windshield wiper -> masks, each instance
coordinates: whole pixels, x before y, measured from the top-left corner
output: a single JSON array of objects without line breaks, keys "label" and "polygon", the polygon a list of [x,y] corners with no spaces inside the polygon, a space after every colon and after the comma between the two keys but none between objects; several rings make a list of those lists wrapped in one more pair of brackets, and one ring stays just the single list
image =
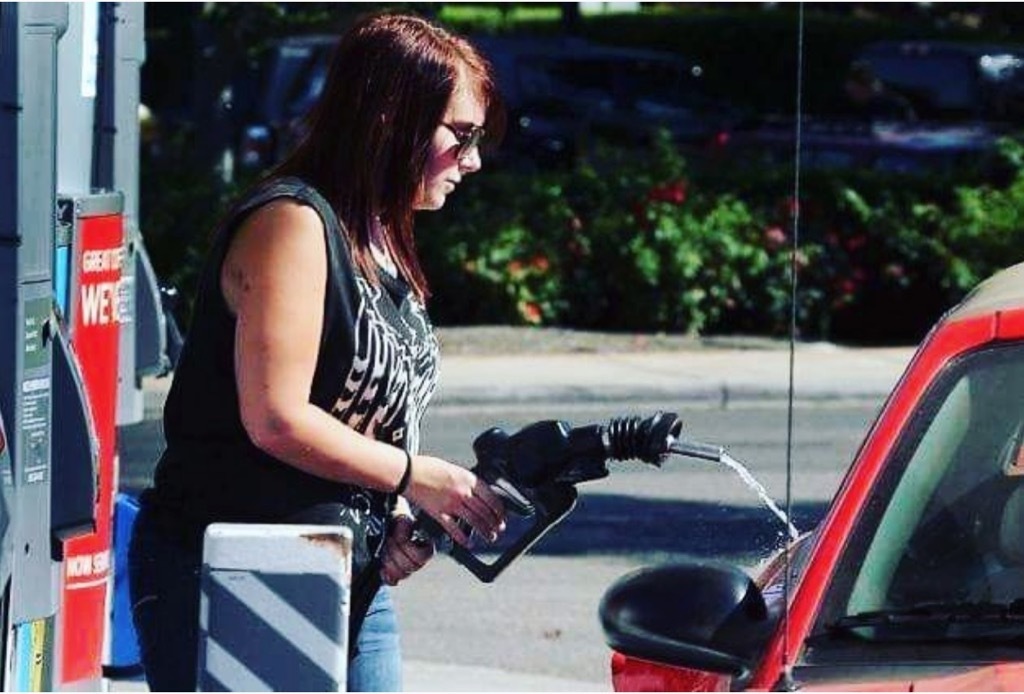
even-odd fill
[{"label": "windshield wiper", "polygon": [[842,617],[825,626],[830,635],[853,635],[863,639],[883,641],[937,640],[944,641],[964,639],[970,640],[996,638],[1001,639],[1024,637],[1024,599],[1018,599],[1008,603],[988,602],[933,602],[916,604],[908,607],[864,612]]}]

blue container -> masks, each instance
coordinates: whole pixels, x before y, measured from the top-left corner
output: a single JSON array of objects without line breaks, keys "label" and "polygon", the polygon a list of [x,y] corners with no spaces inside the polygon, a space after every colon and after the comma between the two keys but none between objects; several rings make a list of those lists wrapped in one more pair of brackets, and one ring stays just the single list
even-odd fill
[{"label": "blue container", "polygon": [[141,661],[137,636],[132,619],[128,572],[128,550],[134,523],[139,510],[139,505],[136,497],[123,493],[118,493],[115,498],[113,537],[114,565],[114,594],[112,602],[110,663],[108,665],[108,677],[126,677],[142,674]]}]

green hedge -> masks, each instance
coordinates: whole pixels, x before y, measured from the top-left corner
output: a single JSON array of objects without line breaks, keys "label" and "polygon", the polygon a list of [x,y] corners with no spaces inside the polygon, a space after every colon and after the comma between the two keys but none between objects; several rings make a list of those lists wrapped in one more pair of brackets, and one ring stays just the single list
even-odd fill
[{"label": "green hedge", "polygon": [[[490,169],[467,179],[441,212],[420,214],[417,224],[417,240],[434,293],[430,308],[437,324],[546,324],[587,329],[785,335],[789,324],[790,238],[793,229],[792,172],[790,168],[719,166],[692,171],[664,137],[653,156],[634,156],[607,150],[575,169],[526,173]],[[997,184],[978,172],[959,170],[942,177],[912,178],[863,172],[804,172],[802,190],[798,321],[803,337],[876,343],[919,339],[939,315],[991,272],[1024,258],[1024,145],[1009,139],[1001,146],[1007,170]],[[185,326],[210,233],[228,200],[245,184],[220,185],[190,168],[188,156],[171,156],[190,149],[184,133],[160,158],[144,157],[142,228],[159,277],[182,290],[178,317]]]},{"label": "green hedge", "polygon": [[[417,235],[433,288],[432,313],[441,324],[507,323],[542,324],[605,330],[658,330],[671,332],[785,334],[789,320],[790,253],[793,224],[792,173],[784,170],[761,171],[757,184],[746,190],[729,176],[703,178],[687,173],[686,164],[664,139],[656,157],[638,160],[612,155],[569,171],[525,175],[493,171],[470,178],[441,213],[421,215]],[[805,173],[801,205],[798,321],[804,337],[867,342],[918,340],[939,315],[986,275],[1024,256],[1024,151],[1019,143],[1007,140],[1002,147],[1012,175],[1000,186],[984,182],[977,173],[959,172],[960,180],[915,179],[868,173]]]}]

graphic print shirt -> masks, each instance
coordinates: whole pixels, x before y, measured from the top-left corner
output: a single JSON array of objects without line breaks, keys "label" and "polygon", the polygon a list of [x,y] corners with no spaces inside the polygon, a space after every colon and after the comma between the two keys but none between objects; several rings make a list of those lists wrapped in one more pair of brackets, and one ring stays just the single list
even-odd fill
[{"label": "graphic print shirt", "polygon": [[176,369],[163,416],[167,448],[158,465],[153,494],[156,503],[201,527],[210,522],[308,522],[309,510],[326,506],[340,513],[340,521],[353,529],[355,571],[380,552],[385,538],[387,517],[393,500],[388,494],[318,478],[273,458],[253,445],[242,424],[234,375],[234,320],[220,290],[220,271],[233,234],[252,210],[276,198],[288,197],[315,209],[324,222],[329,268],[324,305],[324,323],[309,401],[363,434],[416,454],[418,450],[421,419],[436,386],[439,348],[426,312],[404,281],[381,271],[378,284],[366,281],[352,261],[342,229],[331,207],[317,191],[298,179],[288,178],[265,183],[238,206],[216,236],[197,296],[191,328]]}]

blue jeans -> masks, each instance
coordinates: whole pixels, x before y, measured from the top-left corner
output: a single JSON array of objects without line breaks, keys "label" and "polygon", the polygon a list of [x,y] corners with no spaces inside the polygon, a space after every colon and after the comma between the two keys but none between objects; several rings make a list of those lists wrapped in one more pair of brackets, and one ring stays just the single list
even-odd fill
[{"label": "blue jeans", "polygon": [[[134,526],[129,552],[129,579],[133,621],[138,635],[140,652],[150,691],[195,691],[196,683],[201,557],[201,548],[196,537],[178,536],[159,522],[152,511],[143,503]],[[402,686],[400,645],[396,617],[389,590],[384,585],[375,595],[356,641],[353,658],[348,662],[347,691],[400,691]]]}]

